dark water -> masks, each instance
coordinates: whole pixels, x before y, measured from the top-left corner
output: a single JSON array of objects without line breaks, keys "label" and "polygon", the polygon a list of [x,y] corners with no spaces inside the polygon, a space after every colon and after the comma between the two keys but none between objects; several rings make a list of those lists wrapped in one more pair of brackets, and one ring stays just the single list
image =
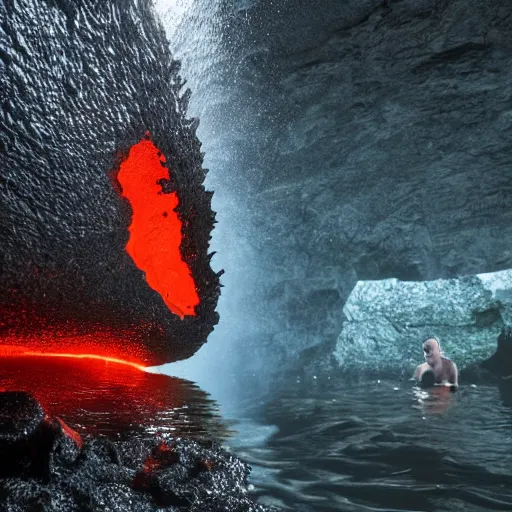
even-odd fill
[{"label": "dark water", "polygon": [[385,381],[350,383],[341,381],[328,386],[298,387],[288,391],[265,404],[246,405],[260,420],[243,419],[235,426],[239,433],[230,442],[237,454],[253,466],[252,482],[255,487],[254,493],[262,503],[277,505],[294,511],[395,511],[512,510],[512,408],[506,404],[507,397],[495,386],[463,387],[456,395],[443,388],[428,392],[413,388],[410,384]]},{"label": "dark water", "polygon": [[[445,387],[426,392],[415,388],[408,382],[374,381],[347,382],[342,380],[306,385],[294,383],[287,389],[221,406],[230,412],[222,419],[218,406],[207,393],[191,382],[163,375],[147,373],[127,366],[103,361],[50,358],[11,357],[0,360],[0,390],[22,389],[34,393],[51,416],[59,416],[83,435],[104,435],[112,438],[151,437],[162,433],[194,438],[214,438],[252,466],[253,497],[262,503],[300,512],[321,511],[453,511],[512,510],[512,383],[509,389],[491,385],[463,385],[458,393],[451,393]],[[250,383],[240,384],[250,389]]]},{"label": "dark water", "polygon": [[126,365],[91,359],[73,359],[53,357],[20,357],[0,357],[0,390],[21,390],[30,392],[40,401],[48,415],[61,417],[67,424],[85,436],[92,435],[102,435],[114,439],[151,437],[161,433],[194,438],[212,438],[221,441],[230,434],[221,418],[216,405],[207,394],[192,382],[164,375],[148,373]]}]

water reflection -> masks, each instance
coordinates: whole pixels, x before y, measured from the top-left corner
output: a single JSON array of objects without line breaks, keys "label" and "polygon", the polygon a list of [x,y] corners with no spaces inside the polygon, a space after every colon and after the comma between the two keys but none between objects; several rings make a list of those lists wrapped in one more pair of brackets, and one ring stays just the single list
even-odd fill
[{"label": "water reflection", "polygon": [[413,388],[412,392],[418,403],[413,404],[413,407],[422,411],[426,415],[436,415],[445,413],[454,403],[454,396],[449,387],[443,386],[438,386],[425,390],[417,387]]},{"label": "water reflection", "polygon": [[48,357],[15,356],[0,358],[0,391],[21,390],[30,392],[39,400],[50,416],[58,416],[82,434],[104,435],[114,439],[127,438],[131,436],[153,436],[158,432],[195,438],[212,438],[221,441],[229,437],[229,431],[221,418],[216,405],[205,392],[191,382],[159,374],[152,374],[124,365],[89,359],[67,359]]}]

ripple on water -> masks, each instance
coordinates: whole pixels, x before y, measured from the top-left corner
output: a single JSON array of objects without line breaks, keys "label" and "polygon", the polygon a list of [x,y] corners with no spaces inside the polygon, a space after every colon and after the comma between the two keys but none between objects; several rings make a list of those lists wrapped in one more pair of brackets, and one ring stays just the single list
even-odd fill
[{"label": "ripple on water", "polygon": [[458,393],[450,393],[448,389],[437,389],[427,392],[414,388],[408,383],[370,381],[354,383],[339,381],[327,387],[297,388],[270,398],[258,421],[272,427],[263,447],[250,432],[255,427],[246,421],[237,425],[238,435],[233,442],[237,452],[250,461],[254,471],[251,480],[255,486],[255,492],[262,502],[300,511],[344,510],[348,511],[387,510],[449,511],[458,510],[512,510],[512,409],[505,405],[499,388],[491,386],[462,386]]},{"label": "ripple on water", "polygon": [[191,382],[159,374],[154,374],[124,365],[95,360],[21,356],[0,358],[0,390],[22,390],[33,394],[51,416],[58,416],[83,435],[102,435],[115,439],[135,437],[152,437],[158,433],[195,438],[213,438],[220,441],[229,436],[229,430],[222,420],[215,404],[206,393]]}]

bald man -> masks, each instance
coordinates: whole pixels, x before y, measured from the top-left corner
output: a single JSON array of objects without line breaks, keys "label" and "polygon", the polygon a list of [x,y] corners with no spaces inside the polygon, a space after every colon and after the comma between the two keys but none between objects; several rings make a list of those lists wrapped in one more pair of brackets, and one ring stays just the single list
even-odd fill
[{"label": "bald man", "polygon": [[449,386],[452,391],[458,390],[458,373],[456,365],[449,359],[442,356],[439,341],[434,337],[430,337],[423,341],[423,351],[426,362],[417,367],[413,377],[414,380],[418,381],[427,387],[435,385],[442,385]]}]

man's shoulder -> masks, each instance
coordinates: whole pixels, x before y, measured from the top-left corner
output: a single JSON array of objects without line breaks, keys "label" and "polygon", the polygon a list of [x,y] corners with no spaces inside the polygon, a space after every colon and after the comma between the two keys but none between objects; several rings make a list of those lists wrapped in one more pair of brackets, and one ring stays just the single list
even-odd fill
[{"label": "man's shoulder", "polygon": [[451,376],[457,373],[457,368],[454,362],[447,358],[443,358],[443,367],[445,372],[450,372]]},{"label": "man's shoulder", "polygon": [[455,363],[451,360],[449,358],[443,357],[442,356],[443,364],[444,366],[450,368],[451,368],[455,367]]}]

